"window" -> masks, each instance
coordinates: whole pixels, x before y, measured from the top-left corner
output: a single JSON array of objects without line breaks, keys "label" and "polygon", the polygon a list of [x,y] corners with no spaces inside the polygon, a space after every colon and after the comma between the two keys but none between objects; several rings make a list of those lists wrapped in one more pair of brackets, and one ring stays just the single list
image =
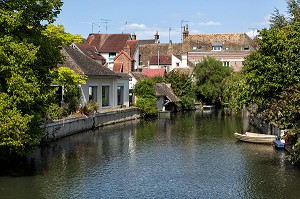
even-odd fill
[{"label": "window", "polygon": [[109,86],[102,86],[102,106],[109,106]]},{"label": "window", "polygon": [[245,45],[244,48],[244,50],[247,50],[245,51],[250,50],[249,45]]},{"label": "window", "polygon": [[230,67],[230,62],[228,61],[223,61],[222,64],[223,62],[223,66],[228,67]]},{"label": "window", "polygon": [[176,67],[179,67],[179,62],[176,62]]},{"label": "window", "polygon": [[118,86],[117,89],[117,101],[118,105],[123,105],[124,103],[124,86]]},{"label": "window", "polygon": [[109,53],[108,63],[114,63],[114,59],[116,55],[116,53]]},{"label": "window", "polygon": [[221,46],[213,46],[213,51],[221,51]]},{"label": "window", "polygon": [[97,102],[97,86],[90,86],[89,89],[89,100],[92,101]]},{"label": "window", "polygon": [[212,50],[215,51],[221,51],[222,49],[223,43],[221,42],[216,42],[212,44]]}]

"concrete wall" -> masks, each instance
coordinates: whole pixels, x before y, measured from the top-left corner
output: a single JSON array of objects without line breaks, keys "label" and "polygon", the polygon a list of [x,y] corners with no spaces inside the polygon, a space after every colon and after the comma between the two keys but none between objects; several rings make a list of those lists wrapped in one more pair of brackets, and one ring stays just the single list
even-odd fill
[{"label": "concrete wall", "polygon": [[45,125],[45,130],[44,132],[46,140],[51,140],[71,135],[77,133],[95,128],[106,125],[132,120],[139,118],[140,114],[137,108],[127,108],[125,109],[121,109],[104,113],[98,113],[92,116],[89,116],[65,120],[61,120],[56,122],[50,123]]}]

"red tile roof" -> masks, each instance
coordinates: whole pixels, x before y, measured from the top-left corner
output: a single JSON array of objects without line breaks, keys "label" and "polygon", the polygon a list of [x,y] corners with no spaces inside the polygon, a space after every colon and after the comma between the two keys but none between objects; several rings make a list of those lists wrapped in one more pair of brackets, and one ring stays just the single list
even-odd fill
[{"label": "red tile roof", "polygon": [[[162,65],[172,65],[172,57],[170,56],[161,55],[160,57],[159,55],[159,64]],[[158,65],[158,56],[152,56],[150,60],[150,65]]]},{"label": "red tile roof", "polygon": [[91,46],[95,46],[100,53],[117,52],[117,53],[121,51],[124,47],[128,39],[130,39],[131,34],[90,34],[87,39],[85,43]]},{"label": "red tile roof", "polygon": [[160,76],[164,76],[165,72],[166,72],[165,69],[143,69],[142,72],[148,76],[151,77]]},{"label": "red tile roof", "polygon": [[76,47],[83,53],[89,57],[95,60],[105,60],[105,58],[99,54],[96,53],[96,48],[93,46],[92,46],[85,44],[76,44]]}]

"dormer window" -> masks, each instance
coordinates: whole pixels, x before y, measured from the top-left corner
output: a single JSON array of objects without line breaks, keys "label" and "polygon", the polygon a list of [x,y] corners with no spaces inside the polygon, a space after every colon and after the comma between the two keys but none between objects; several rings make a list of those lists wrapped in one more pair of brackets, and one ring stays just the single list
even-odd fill
[{"label": "dormer window", "polygon": [[215,42],[214,44],[213,42],[212,49],[214,51],[221,51],[222,49],[223,43],[219,42]]},{"label": "dormer window", "polygon": [[245,51],[250,50],[249,45],[245,45],[244,48],[244,50],[247,50]]}]

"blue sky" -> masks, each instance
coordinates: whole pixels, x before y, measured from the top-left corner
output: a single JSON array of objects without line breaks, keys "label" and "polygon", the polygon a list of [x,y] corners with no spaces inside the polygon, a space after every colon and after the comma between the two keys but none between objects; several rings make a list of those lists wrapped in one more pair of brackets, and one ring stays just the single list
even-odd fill
[{"label": "blue sky", "polygon": [[90,0],[64,0],[64,4],[55,24],[63,24],[67,33],[79,34],[86,38],[89,33],[125,33],[135,33],[138,39],[154,39],[154,34],[158,31],[162,43],[168,42],[170,38],[174,42],[180,42],[181,38],[181,25],[188,24],[189,28],[190,34],[211,33],[246,33],[250,36],[255,33],[255,29],[261,29],[269,26],[269,17],[277,7],[281,13],[286,14],[286,0],[217,0],[213,1],[203,0],[154,0],[148,1],[138,0],[122,1],[116,0],[112,1]]}]

